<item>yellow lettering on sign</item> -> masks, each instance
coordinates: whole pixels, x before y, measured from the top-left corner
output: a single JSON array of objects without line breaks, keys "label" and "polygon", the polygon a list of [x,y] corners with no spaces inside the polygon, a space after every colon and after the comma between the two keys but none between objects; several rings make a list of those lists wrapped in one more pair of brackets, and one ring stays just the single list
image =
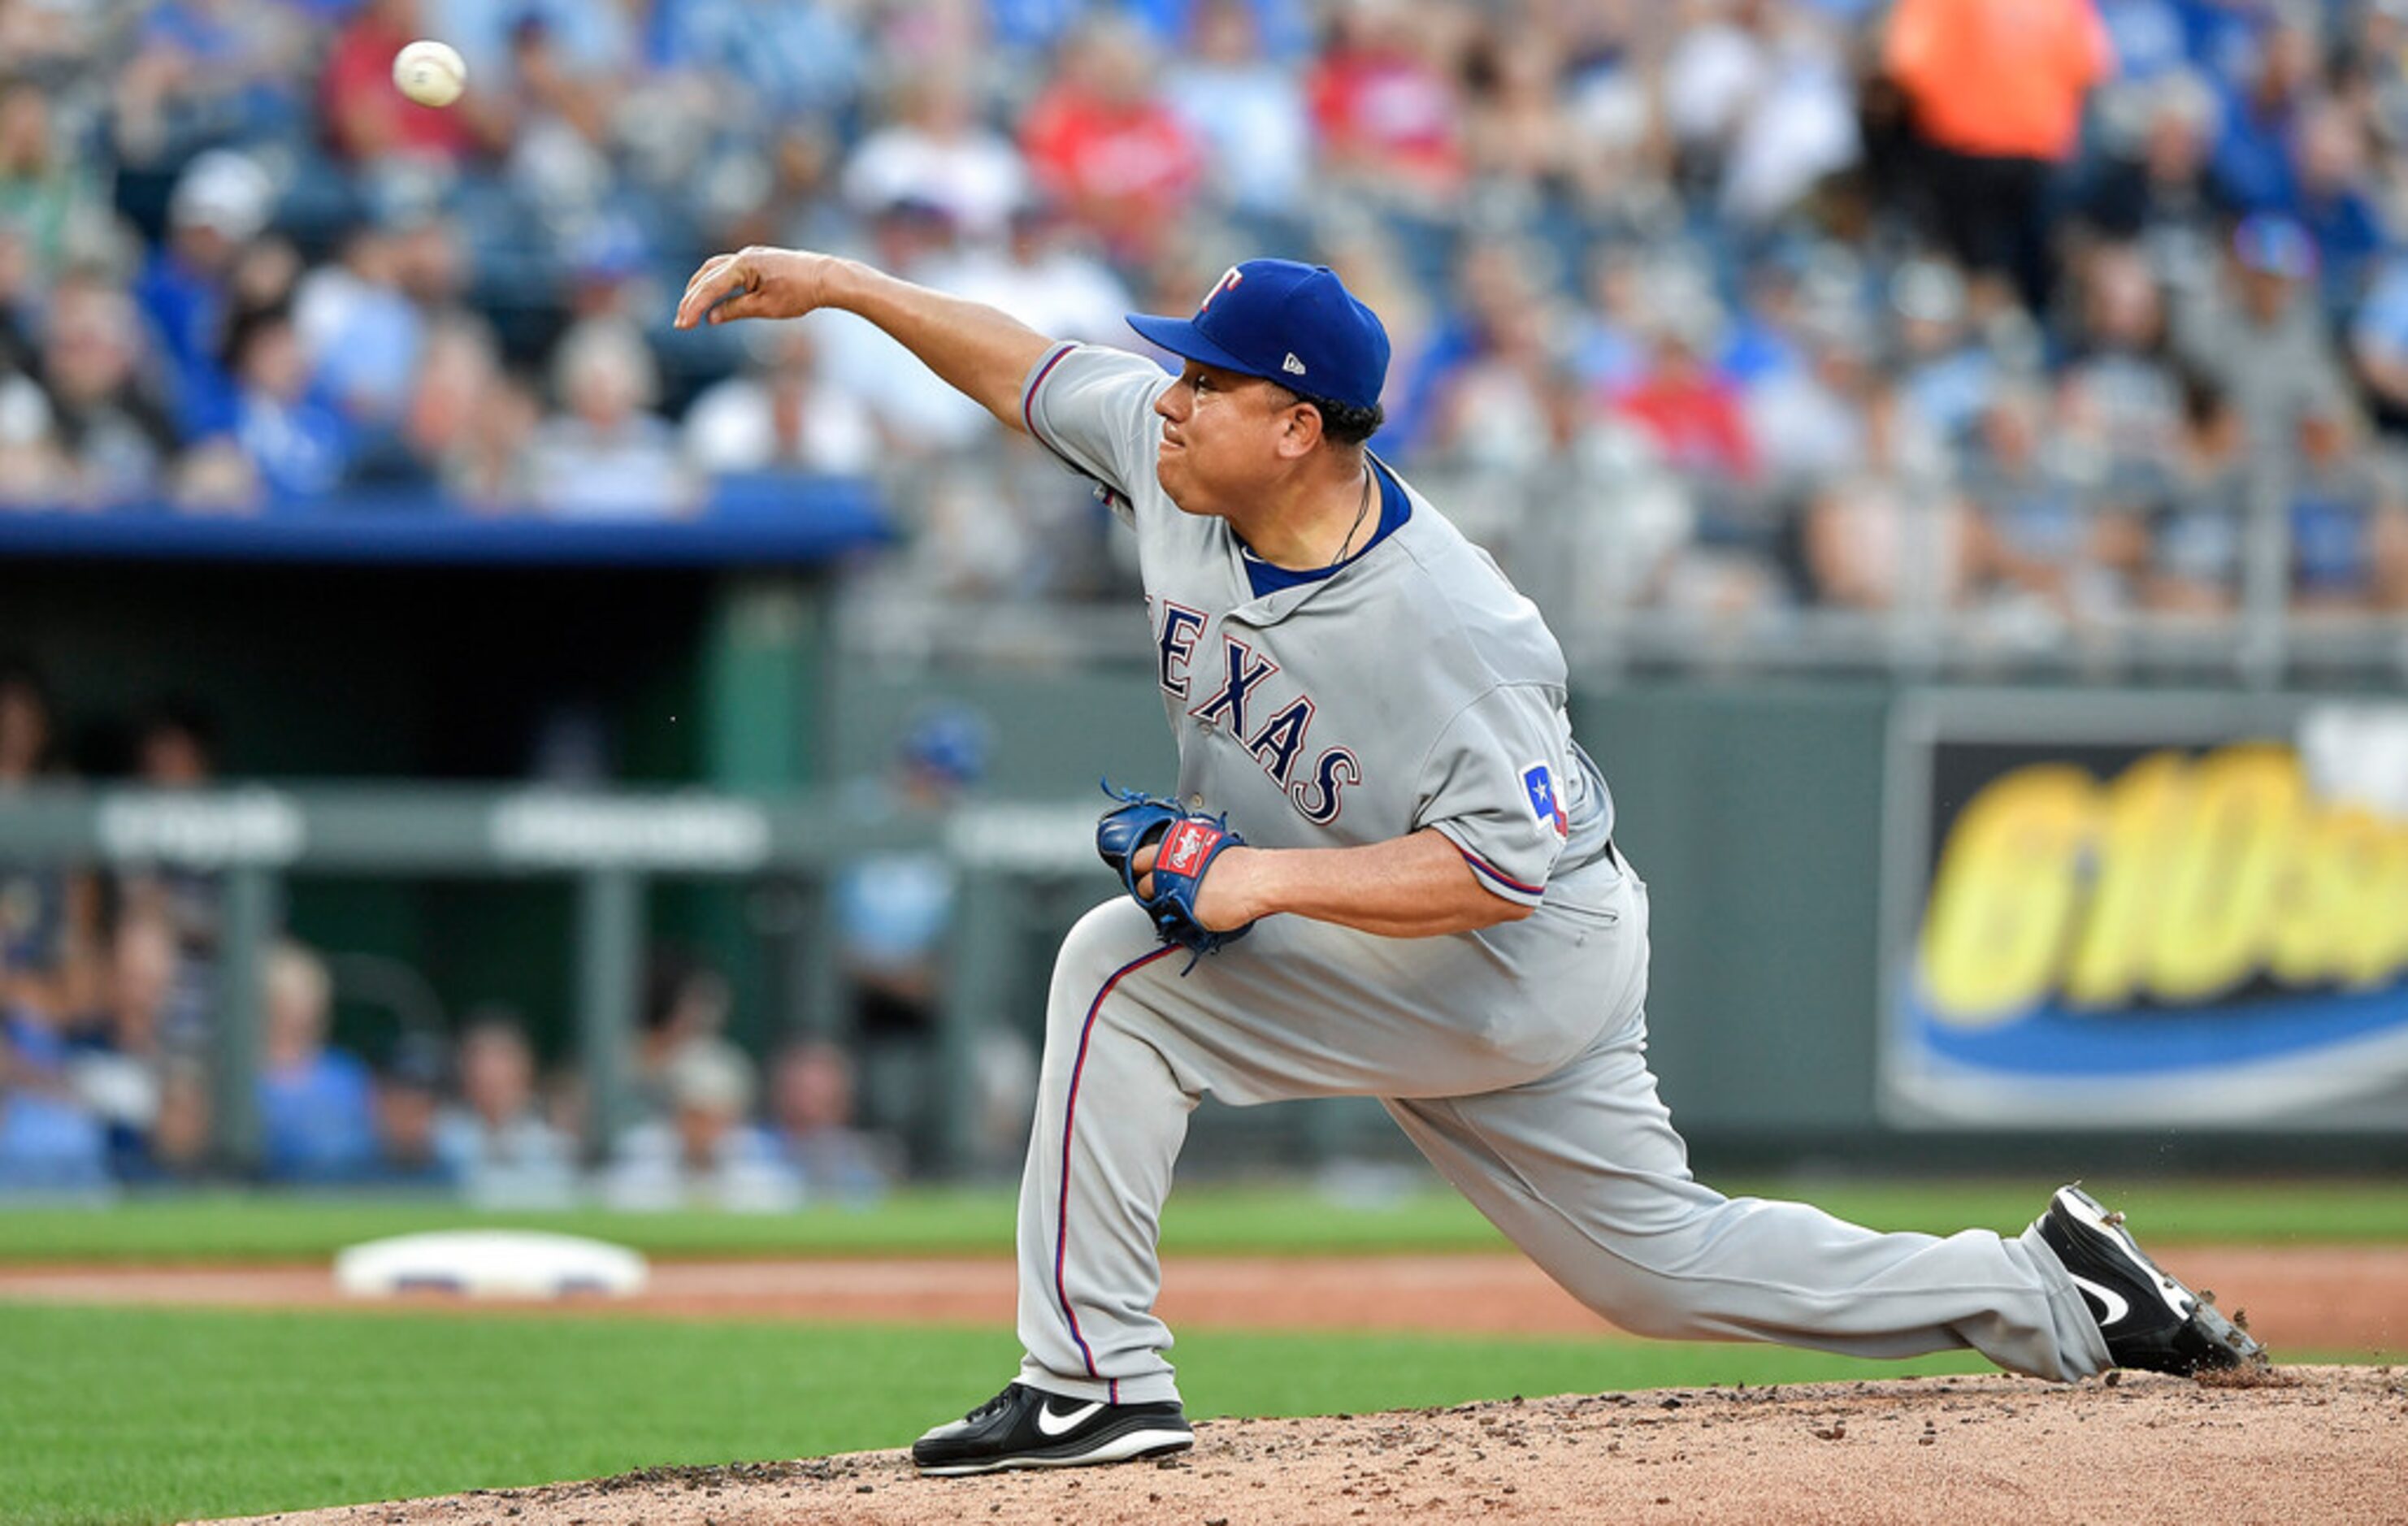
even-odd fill
[{"label": "yellow lettering on sign", "polygon": [[2386,984],[2408,962],[2408,826],[2385,820],[2361,807],[2352,806],[2332,813],[2340,841],[2332,852],[2335,908],[2333,943],[2323,976],[2349,987],[2367,990]]},{"label": "yellow lettering on sign", "polygon": [[1923,933],[1920,972],[1926,996],[1942,1020],[1970,1028],[2001,1022],[2056,994],[2076,1008],[2121,1009],[2143,995],[2179,1005],[2209,1001],[2264,975],[2289,986],[2381,989],[2408,971],[2408,825],[2353,804],[2327,805],[2310,796],[2297,755],[2278,744],[2242,743],[2194,760],[2173,749],[2145,755],[2105,786],[2071,764],[2038,764],[2012,771],[1983,789],[1958,816],[1941,854]]},{"label": "yellow lettering on sign", "polygon": [[2003,1021],[2045,997],[2055,986],[2070,918],[2077,900],[2076,867],[2096,817],[2098,787],[2086,771],[2070,765],[2040,764],[2013,771],[1986,787],[1958,818],[1939,863],[1922,946],[1922,973],[1929,1000],[1944,1021],[1975,1028]]},{"label": "yellow lettering on sign", "polygon": [[2183,834],[2171,860],[2147,973],[2149,988],[2167,1002],[2200,1002],[2237,987],[2263,964],[2272,938],[2276,895],[2287,855],[2300,834],[2304,791],[2296,757],[2286,748],[2250,745],[2224,749],[2205,759],[2196,770],[2191,829]]},{"label": "yellow lettering on sign", "polygon": [[2301,839],[2280,883],[2267,956],[2267,974],[2286,985],[2307,986],[2324,979],[2334,965],[2344,920],[2350,915],[2349,881],[2355,877],[2349,860],[2369,819],[2361,813],[2344,810],[2313,815],[2302,826]]},{"label": "yellow lettering on sign", "polygon": [[2380,905],[2386,842],[2394,834],[2387,824],[2362,806],[2348,806],[2310,814],[2280,886],[2266,963],[2267,974],[2282,983],[2302,987],[2347,977],[2344,971],[2379,958],[2386,911]]},{"label": "yellow lettering on sign", "polygon": [[2076,1007],[2113,1008],[2128,1005],[2146,975],[2165,882],[2177,850],[2193,820],[2195,795],[2190,760],[2181,752],[2166,749],[2132,763],[2106,791],[2100,832],[2090,854],[2093,882],[2064,981],[2065,994]]}]

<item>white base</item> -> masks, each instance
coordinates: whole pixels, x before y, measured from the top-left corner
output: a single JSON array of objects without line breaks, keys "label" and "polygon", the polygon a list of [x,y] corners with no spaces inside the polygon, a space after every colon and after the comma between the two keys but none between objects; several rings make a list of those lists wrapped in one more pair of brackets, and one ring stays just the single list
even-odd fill
[{"label": "white base", "polygon": [[644,1258],[631,1249],[593,1239],[541,1232],[496,1230],[441,1232],[394,1237],[348,1248],[337,1255],[335,1281],[342,1292],[356,1297],[386,1297],[433,1290],[478,1298],[550,1299],[581,1294],[624,1297],[642,1291],[650,1273]]}]

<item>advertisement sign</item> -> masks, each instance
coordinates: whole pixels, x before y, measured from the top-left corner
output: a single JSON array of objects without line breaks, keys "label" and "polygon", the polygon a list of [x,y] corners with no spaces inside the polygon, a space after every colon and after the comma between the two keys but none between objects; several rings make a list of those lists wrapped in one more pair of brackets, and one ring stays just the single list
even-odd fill
[{"label": "advertisement sign", "polygon": [[2102,696],[2091,700],[1949,697],[1903,706],[1890,755],[1882,1098],[1885,1117],[1910,1127],[2408,1129],[2408,706]]}]

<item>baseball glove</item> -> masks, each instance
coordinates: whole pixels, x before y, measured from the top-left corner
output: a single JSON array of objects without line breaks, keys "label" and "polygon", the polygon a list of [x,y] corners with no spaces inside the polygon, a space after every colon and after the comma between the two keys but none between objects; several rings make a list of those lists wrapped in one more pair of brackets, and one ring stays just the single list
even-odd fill
[{"label": "baseball glove", "polygon": [[[1216,933],[1196,920],[1195,905],[1204,876],[1219,854],[1244,842],[1226,823],[1226,816],[1191,811],[1174,800],[1114,789],[1106,780],[1104,791],[1121,804],[1099,819],[1096,835],[1098,856],[1120,876],[1127,892],[1148,911],[1162,942],[1182,945],[1197,956],[1213,953],[1245,934],[1253,923]],[[1160,844],[1152,870],[1152,894],[1139,893],[1140,875],[1132,863],[1139,849],[1150,844]]]}]

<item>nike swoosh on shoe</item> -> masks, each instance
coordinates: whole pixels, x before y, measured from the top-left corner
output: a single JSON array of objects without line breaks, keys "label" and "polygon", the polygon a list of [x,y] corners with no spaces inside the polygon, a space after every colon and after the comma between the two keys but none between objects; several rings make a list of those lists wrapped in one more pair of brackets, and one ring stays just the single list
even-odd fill
[{"label": "nike swoosh on shoe", "polygon": [[2096,1301],[2095,1319],[2102,1328],[2121,1322],[2130,1312],[2128,1302],[2119,1294],[2092,1280],[2077,1276],[2071,1276],[2071,1280],[2084,1294]]},{"label": "nike swoosh on shoe", "polygon": [[1055,1416],[1049,1403],[1039,1408],[1036,1418],[1036,1424],[1040,1433],[1049,1437],[1059,1437],[1068,1433],[1101,1410],[1104,1406],[1101,1401],[1092,1402],[1064,1416]]}]

